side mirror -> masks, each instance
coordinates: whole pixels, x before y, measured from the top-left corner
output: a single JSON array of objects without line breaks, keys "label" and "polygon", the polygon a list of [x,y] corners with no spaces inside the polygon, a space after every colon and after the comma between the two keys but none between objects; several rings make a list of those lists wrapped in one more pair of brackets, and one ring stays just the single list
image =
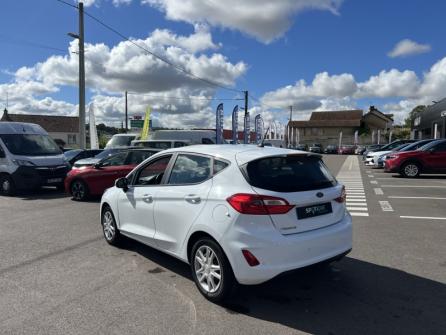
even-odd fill
[{"label": "side mirror", "polygon": [[98,162],[99,163],[95,163],[94,166],[95,169],[99,169],[103,166],[102,163]]},{"label": "side mirror", "polygon": [[435,152],[435,148],[431,148],[428,150],[430,154],[434,154]]},{"label": "side mirror", "polygon": [[120,178],[115,181],[115,185],[116,187],[122,189],[125,193],[128,189],[129,180],[125,177],[121,177],[123,178]]}]

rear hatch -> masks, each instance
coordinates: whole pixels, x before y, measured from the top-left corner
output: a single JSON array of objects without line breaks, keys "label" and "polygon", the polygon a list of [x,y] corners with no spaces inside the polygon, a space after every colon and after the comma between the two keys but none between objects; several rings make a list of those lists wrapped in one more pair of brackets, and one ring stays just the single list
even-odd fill
[{"label": "rear hatch", "polygon": [[265,157],[247,162],[241,166],[242,172],[256,194],[275,197],[285,200],[294,207],[285,214],[269,214],[275,227],[284,235],[300,233],[328,226],[339,222],[345,214],[345,203],[340,199],[343,186],[339,184],[331,174],[319,155],[297,154],[290,154],[277,156]]}]

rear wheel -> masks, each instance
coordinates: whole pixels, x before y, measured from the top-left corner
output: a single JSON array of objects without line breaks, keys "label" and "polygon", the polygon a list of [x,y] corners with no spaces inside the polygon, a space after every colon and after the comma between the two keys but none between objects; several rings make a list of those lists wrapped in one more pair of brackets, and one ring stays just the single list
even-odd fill
[{"label": "rear wheel", "polygon": [[401,167],[400,174],[405,177],[412,178],[418,177],[420,175],[421,171],[421,167],[418,163],[412,162],[407,162]]},{"label": "rear wheel", "polygon": [[14,195],[16,190],[15,187],[14,182],[10,176],[8,175],[0,175],[0,195],[9,196],[10,196]]},{"label": "rear wheel", "polygon": [[72,196],[74,200],[81,201],[85,200],[89,197],[88,196],[89,193],[87,184],[81,180],[77,179],[72,182],[70,186],[70,191]]},{"label": "rear wheel", "polygon": [[204,297],[213,302],[220,302],[230,297],[237,284],[232,269],[228,260],[220,246],[216,242],[209,238],[202,238],[195,243],[192,249],[190,260],[193,278],[200,292]]},{"label": "rear wheel", "polygon": [[101,222],[103,230],[104,237],[107,242],[111,245],[117,245],[121,242],[122,238],[122,237],[117,227],[114,215],[110,207],[106,205],[103,209],[101,216]]}]

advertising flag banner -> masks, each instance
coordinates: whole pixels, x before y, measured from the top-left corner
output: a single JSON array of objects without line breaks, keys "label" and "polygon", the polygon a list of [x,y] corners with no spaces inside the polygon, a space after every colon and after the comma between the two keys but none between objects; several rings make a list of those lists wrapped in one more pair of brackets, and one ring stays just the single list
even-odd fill
[{"label": "advertising flag banner", "polygon": [[245,113],[244,124],[244,144],[249,144],[250,140],[250,117],[249,112],[247,112]]},{"label": "advertising flag banner", "polygon": [[354,144],[357,145],[358,143],[358,131],[355,131],[354,136]]},{"label": "advertising flag banner", "polygon": [[216,115],[216,140],[217,144],[222,144],[223,142],[223,123],[224,119],[223,103],[221,103],[217,106]]},{"label": "advertising flag banner", "polygon": [[236,105],[233,110],[232,115],[232,138],[233,144],[237,144],[238,140],[238,113],[239,109],[238,105]]},{"label": "advertising flag banner", "polygon": [[94,106],[92,102],[89,107],[89,119],[90,139],[90,148],[93,149],[99,149],[99,143],[96,125],[95,119],[94,108]]},{"label": "advertising flag banner", "polygon": [[148,105],[145,116],[144,123],[141,133],[141,140],[147,140],[149,135],[149,127],[150,121],[151,107],[149,106]]}]

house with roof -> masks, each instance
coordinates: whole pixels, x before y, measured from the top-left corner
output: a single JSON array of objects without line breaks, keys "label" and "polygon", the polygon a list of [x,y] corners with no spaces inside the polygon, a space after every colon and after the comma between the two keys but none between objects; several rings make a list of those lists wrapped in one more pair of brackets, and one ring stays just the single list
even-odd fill
[{"label": "house with roof", "polygon": [[22,122],[38,124],[48,132],[51,137],[55,140],[59,146],[78,147],[79,139],[79,117],[62,116],[29,114],[10,114],[6,108],[0,121],[13,122]]},{"label": "house with roof", "polygon": [[339,144],[340,133],[342,133],[342,143],[347,144],[355,144],[355,133],[365,133],[369,135],[363,136],[360,142],[367,143],[374,143],[378,141],[378,132],[381,136],[380,141],[384,140],[384,136],[393,126],[393,115],[385,114],[381,112],[373,106],[371,106],[368,113],[364,114],[363,110],[326,111],[316,112],[312,112],[309,120],[301,121],[292,121],[288,122],[287,141],[289,145],[294,146],[299,143],[304,144],[320,143],[324,146],[331,144]]}]

